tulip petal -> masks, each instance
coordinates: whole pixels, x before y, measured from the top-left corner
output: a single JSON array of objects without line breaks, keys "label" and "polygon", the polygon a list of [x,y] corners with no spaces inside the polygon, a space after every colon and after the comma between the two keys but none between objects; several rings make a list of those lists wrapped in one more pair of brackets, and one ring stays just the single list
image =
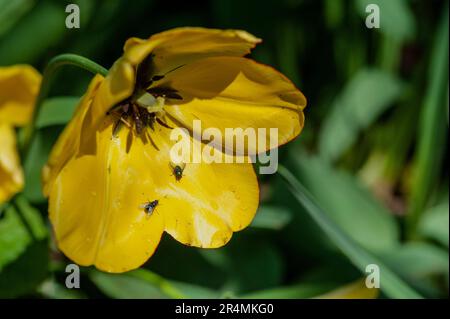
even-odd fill
[{"label": "tulip petal", "polygon": [[150,169],[151,163],[143,155],[145,146],[140,139],[135,139],[130,148],[128,137],[129,130],[123,130],[118,138],[112,138],[112,119],[107,119],[98,132],[83,132],[97,136],[97,153],[93,155],[81,155],[70,159],[56,178],[50,191],[49,211],[59,248],[70,258],[81,265],[93,265],[102,270],[110,272],[122,272],[139,267],[152,255],[158,244],[163,231],[163,216],[157,211],[148,217],[141,205],[153,197],[154,178]]},{"label": "tulip petal", "polygon": [[[171,130],[156,123],[154,132],[150,129],[141,137],[136,137],[134,131],[124,128],[113,137],[113,120],[108,117],[97,132],[96,155],[81,155],[70,159],[56,178],[50,192],[50,215],[59,247],[69,258],[82,265],[93,265],[102,270],[112,272],[123,272],[140,266],[152,255],[164,230],[181,242],[188,245],[209,248],[223,246],[231,237],[232,233],[246,227],[254,217],[258,204],[258,183],[251,164],[186,164],[181,180],[177,181],[173,175],[170,157],[170,149],[175,142],[170,140]],[[160,201],[149,218],[141,205],[155,200]]]},{"label": "tulip petal", "polygon": [[[245,163],[207,163],[203,161],[196,163],[187,163],[184,168],[182,178],[177,182],[169,164],[171,163],[170,150],[175,142],[170,140],[171,130],[161,127],[153,134],[159,151],[151,147],[147,148],[146,156],[152,161],[152,170],[155,170],[155,174],[161,175],[155,185],[155,191],[161,199],[158,209],[165,217],[165,230],[173,237],[180,242],[187,245],[205,248],[214,248],[222,246],[228,242],[234,232],[241,230],[250,224],[256,212],[259,201],[259,188],[255,172],[249,161]],[[204,153],[208,151],[208,146],[190,138],[188,142],[192,152],[194,148]],[[168,125],[175,126],[170,120],[166,119]]]},{"label": "tulip petal", "polygon": [[86,127],[91,130],[95,127],[99,125],[99,121],[105,116],[106,112],[112,108],[115,105],[127,98],[130,97],[133,92],[135,83],[135,70],[133,65],[129,63],[124,57],[117,60],[109,71],[105,79],[100,85],[89,112],[91,113],[88,117],[88,122],[84,123]]},{"label": "tulip petal", "polygon": [[252,220],[257,210],[259,197],[257,180],[251,164],[224,164],[201,164],[187,164],[183,174],[185,176],[177,183],[161,191],[171,197],[164,206],[160,209],[165,215],[165,230],[173,237],[180,242],[187,245],[205,248],[215,248],[223,246],[230,240],[232,233],[240,230],[248,226]]},{"label": "tulip petal", "polygon": [[202,58],[213,56],[242,56],[248,54],[253,47],[261,40],[244,31],[238,30],[225,30],[198,28],[191,28],[177,28],[157,34],[146,40],[137,38],[130,38],[125,44],[123,57],[116,61],[107,76],[105,82],[101,85],[98,96],[92,107],[92,127],[98,125],[97,119],[102,116],[113,106],[132,95],[135,87],[136,71],[139,64],[152,54],[152,71],[153,75],[166,73],[179,65],[183,65]]},{"label": "tulip petal", "polygon": [[0,123],[7,123],[16,126],[22,126],[26,124],[30,121],[32,114],[34,105],[38,92],[41,81],[41,76],[33,67],[26,65],[17,65],[9,67],[0,67]]},{"label": "tulip petal", "polygon": [[23,174],[16,148],[16,140],[14,128],[9,125],[0,122],[0,203],[6,202],[15,194],[23,188],[24,181]]},{"label": "tulip petal", "polygon": [[124,48],[125,54],[125,58],[135,65],[139,64],[151,52],[153,56],[153,60],[155,71],[159,74],[163,74],[180,65],[187,64],[199,59],[215,56],[243,56],[250,53],[251,49],[255,47],[261,40],[246,32],[241,30],[228,30],[208,29],[196,27],[185,27],[183,28],[176,28],[154,35],[147,40],[132,38],[127,41]]},{"label": "tulip petal", "polygon": [[67,125],[55,144],[52,149],[47,163],[42,170],[43,192],[45,196],[48,196],[54,180],[59,173],[63,166],[67,163],[69,159],[76,155],[79,148],[82,124],[88,110],[92,103],[93,98],[96,94],[104,78],[100,75],[96,75],[92,80],[85,94],[80,101],[76,109],[72,119]]},{"label": "tulip petal", "polygon": [[[306,104],[306,100],[303,94],[284,76],[272,68],[245,58],[235,57],[215,57],[200,60],[185,66],[171,73],[160,85],[175,88],[183,98],[182,102],[177,100],[165,106],[165,111],[187,128],[194,130],[193,121],[200,118],[203,130],[210,127],[220,129],[224,137],[226,128],[243,128],[266,129],[267,135],[264,149],[257,149],[250,144],[245,151],[249,154],[254,154],[286,143],[298,135],[302,129],[304,124],[303,110]],[[269,128],[278,128],[278,140],[270,146]]]}]

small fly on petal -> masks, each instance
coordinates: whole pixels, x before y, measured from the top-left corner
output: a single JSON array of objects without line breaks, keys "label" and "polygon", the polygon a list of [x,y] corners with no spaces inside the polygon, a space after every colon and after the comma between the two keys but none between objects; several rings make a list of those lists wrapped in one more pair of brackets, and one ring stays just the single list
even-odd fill
[{"label": "small fly on petal", "polygon": [[183,172],[185,168],[186,164],[184,163],[177,164],[173,163],[171,163],[172,172],[175,177],[176,181],[180,181],[183,176]]},{"label": "small fly on petal", "polygon": [[144,209],[145,214],[146,212],[147,217],[150,217],[154,211],[156,207],[159,203],[159,200],[152,200],[154,201],[149,201],[139,206],[139,208]]}]

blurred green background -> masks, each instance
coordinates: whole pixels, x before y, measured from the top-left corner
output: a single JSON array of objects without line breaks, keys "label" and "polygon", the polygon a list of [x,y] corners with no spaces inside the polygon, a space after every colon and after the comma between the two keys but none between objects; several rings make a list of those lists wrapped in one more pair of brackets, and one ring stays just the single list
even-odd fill
[{"label": "blurred green background", "polygon": [[[401,298],[416,294],[428,298],[448,298],[449,274],[448,246],[449,240],[448,149],[448,1],[403,0],[331,0],[317,1],[295,0],[218,0],[212,1],[90,0],[66,1],[0,0],[0,65],[31,64],[42,72],[49,59],[60,53],[76,53],[91,59],[107,68],[121,55],[124,41],[131,36],[146,38],[155,33],[177,26],[196,26],[244,29],[263,39],[252,55],[255,60],[274,66],[288,76],[308,98],[305,129],[298,139],[280,148],[280,161],[287,169],[282,175],[260,176],[261,207],[251,227],[235,235],[227,246],[214,250],[202,250],[183,246],[165,234],[155,254],[140,270],[120,275],[105,274],[90,268],[82,268],[81,289],[65,289],[65,266],[70,262],[57,250],[53,241],[47,216],[47,204],[41,194],[40,171],[54,142],[71,115],[76,103],[86,88],[92,75],[68,66],[58,75],[38,121],[39,131],[25,164],[26,188],[13,209],[5,210],[6,205],[0,205],[0,297],[73,298],[112,298],[225,297],[310,298],[363,278],[366,262],[374,260],[381,266],[381,297]],[[81,12],[81,29],[65,29],[65,6],[70,3],[79,4]],[[366,6],[369,2],[378,4],[381,12],[381,29],[365,28]],[[314,200],[309,207],[305,198]]]}]

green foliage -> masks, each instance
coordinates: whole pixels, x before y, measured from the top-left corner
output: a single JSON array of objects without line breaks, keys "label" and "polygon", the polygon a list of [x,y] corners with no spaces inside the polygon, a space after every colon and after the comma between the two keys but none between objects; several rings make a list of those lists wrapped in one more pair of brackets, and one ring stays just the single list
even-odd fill
[{"label": "green foliage", "polygon": [[[298,140],[279,148],[282,165],[276,176],[260,176],[261,205],[250,227],[235,235],[226,246],[212,251],[183,246],[165,234],[154,256],[142,268],[123,274],[109,274],[82,267],[81,289],[67,290],[64,285],[66,259],[49,236],[48,209],[41,187],[41,171],[57,138],[72,115],[91,77],[75,68],[65,68],[52,83],[49,98],[45,100],[37,120],[37,131],[26,159],[22,158],[26,183],[23,191],[7,203],[0,203],[0,297],[83,298],[313,298],[346,286],[364,276],[367,264],[376,263],[381,269],[381,297],[397,298],[414,297],[448,298],[448,247],[449,241],[448,162],[448,3],[443,0],[431,1],[383,0],[263,1],[221,0],[192,2],[136,1],[117,0],[103,1],[77,0],[81,10],[81,29],[66,29],[65,2],[54,0],[0,0],[0,66],[26,62],[41,71],[55,55],[69,52],[83,55],[108,69],[121,54],[125,40],[132,36],[146,38],[152,34],[177,26],[195,26],[244,29],[265,40],[253,52],[251,57],[278,69],[293,81],[307,97],[306,126]],[[381,29],[365,28],[366,6],[373,3],[380,7]]]},{"label": "green foliage", "polygon": [[39,5],[35,6],[24,19],[23,19],[8,33],[4,34],[0,46],[0,64],[5,65],[17,63],[34,62],[38,60],[39,56],[43,54],[53,46],[62,40],[67,30],[65,27],[65,12],[61,10],[62,6],[58,6],[54,2],[48,1],[41,1]]},{"label": "green foliage", "polygon": [[[92,271],[90,275],[91,280],[107,295],[113,298],[130,298],[137,299],[160,298],[170,298],[171,293],[175,296],[183,297],[182,295],[172,288],[170,284],[165,281],[154,274],[140,270],[138,278],[130,273],[124,275],[118,274],[108,274],[97,271]],[[171,290],[173,292],[164,292],[164,287]]]},{"label": "green foliage", "polygon": [[256,215],[252,222],[251,227],[278,230],[280,230],[290,222],[292,218],[290,211],[282,207],[266,205],[260,206]]},{"label": "green foliage", "polygon": [[47,229],[38,210],[34,208],[28,203],[24,197],[20,196],[14,200],[14,205],[10,205],[6,210],[4,218],[0,222],[0,298],[12,298],[26,294],[35,289],[48,275],[48,237]]},{"label": "green foliage", "polygon": [[384,207],[373,198],[371,194],[367,191],[355,177],[344,171],[335,170],[320,158],[316,157],[310,156],[304,152],[298,153],[298,159],[295,163],[298,170],[298,175],[307,188],[320,203],[324,210],[334,222],[344,229],[354,240],[367,249],[375,251],[381,251],[393,248],[398,244],[399,236],[399,230],[393,215]]},{"label": "green foliage", "polygon": [[333,285],[321,283],[311,284],[307,283],[305,284],[299,284],[286,287],[281,287],[259,291],[242,296],[242,298],[255,299],[293,299],[310,298],[323,293],[333,288]]},{"label": "green foliage", "polygon": [[26,228],[16,210],[13,206],[10,206],[5,209],[0,225],[0,271],[6,265],[20,256],[31,242],[31,238],[27,232]]},{"label": "green foliage", "polygon": [[356,6],[364,20],[367,14],[366,9],[367,5],[372,4],[378,5],[380,12],[380,31],[384,33],[388,37],[394,38],[399,41],[409,40],[414,37],[416,29],[416,25],[413,13],[408,4],[408,0],[397,0],[393,1],[389,0],[355,0]]},{"label": "green foliage", "polygon": [[436,284],[436,278],[444,282],[446,287],[448,287],[449,265],[448,251],[431,244],[419,242],[410,242],[392,251],[384,253],[381,256],[385,263],[414,288],[422,294],[435,298],[440,297],[440,292]]},{"label": "green foliage", "polygon": [[42,192],[42,183],[41,178],[42,172],[42,168],[47,161],[49,153],[57,137],[61,131],[58,127],[48,127],[39,131],[38,131],[33,141],[27,158],[24,164],[24,166],[26,181],[24,192],[25,196],[31,201],[35,203],[39,203],[45,201]]},{"label": "green foliage", "polygon": [[447,197],[447,200],[441,203],[436,206],[430,208],[424,213],[419,225],[418,228],[419,233],[426,237],[434,239],[444,245],[448,248],[449,246],[449,202]]},{"label": "green foliage", "polygon": [[362,69],[354,76],[335,100],[331,107],[331,112],[324,122],[320,134],[319,146],[320,154],[326,159],[332,161],[337,159],[350,147],[355,143],[361,130],[367,129],[399,96],[402,90],[401,82],[392,74],[375,69]]},{"label": "green foliage", "polygon": [[47,99],[43,104],[36,124],[38,128],[42,128],[54,125],[65,125],[69,121],[73,114],[78,102],[81,99],[78,97],[63,96],[61,97],[55,97]]},{"label": "green foliage", "polygon": [[326,234],[342,251],[361,272],[365,273],[367,265],[375,264],[379,267],[384,279],[382,289],[386,295],[392,298],[421,298],[421,296],[406,284],[379,259],[372,255],[361,247],[355,242],[337,225],[326,214],[317,204],[312,196],[308,192],[290,172],[281,166],[280,173],[287,183],[291,191],[299,202],[304,206],[306,210]]},{"label": "green foliage", "polygon": [[14,1],[4,0],[0,0],[0,19],[3,23],[0,26],[0,36],[10,30],[19,19],[31,9],[34,3],[34,0],[18,0]]},{"label": "green foliage", "polygon": [[421,112],[421,117],[416,157],[416,168],[413,176],[414,182],[410,199],[409,220],[410,236],[414,236],[413,233],[421,214],[428,204],[429,197],[439,179],[440,168],[443,160],[444,152],[442,145],[446,145],[448,130],[448,112],[446,112],[446,107],[448,110],[448,89],[449,81],[448,77],[449,35],[449,17],[447,13],[448,7],[448,3],[445,11],[442,15],[442,20],[439,26],[438,32],[435,37],[434,41],[430,67],[428,75],[428,85],[423,104],[423,108]]}]

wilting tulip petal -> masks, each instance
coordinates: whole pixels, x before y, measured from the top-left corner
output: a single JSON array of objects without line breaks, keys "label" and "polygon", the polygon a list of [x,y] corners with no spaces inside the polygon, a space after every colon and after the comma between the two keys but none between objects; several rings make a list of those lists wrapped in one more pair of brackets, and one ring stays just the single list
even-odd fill
[{"label": "wilting tulip petal", "polygon": [[99,86],[102,82],[104,78],[100,75],[96,75],[92,80],[85,94],[80,101],[71,121],[67,125],[55,144],[52,149],[47,163],[44,167],[42,172],[43,188],[43,192],[45,196],[48,196],[54,180],[59,173],[63,166],[67,163],[69,159],[76,155],[79,148],[82,126],[87,112],[91,106],[93,97],[96,95]]},{"label": "wilting tulip petal", "polygon": [[8,201],[13,195],[21,190],[24,183],[23,178],[23,174],[16,148],[16,141],[14,128],[7,124],[0,123],[0,203]]},{"label": "wilting tulip petal", "polygon": [[26,124],[30,121],[33,110],[34,103],[37,96],[41,80],[41,76],[33,67],[26,65],[16,65],[9,67],[0,67],[0,123],[7,123],[14,126],[22,126]]},{"label": "wilting tulip petal", "polygon": [[[178,182],[174,177],[170,164],[170,149],[174,142],[169,140],[170,129],[158,125],[151,134],[156,144],[155,148],[147,138],[137,138],[127,130],[121,130],[117,136],[112,137],[113,121],[106,121],[97,131],[97,154],[71,158],[54,181],[50,194],[50,214],[59,247],[69,258],[82,265],[94,265],[100,269],[111,272],[120,272],[139,267],[152,255],[164,230],[184,244],[208,248],[223,246],[230,238],[233,232],[248,226],[254,216],[258,203],[258,184],[251,164],[186,164],[184,175]],[[144,204],[158,199],[158,204],[150,214],[143,209]],[[236,185],[247,185],[243,189]]]},{"label": "wilting tulip petal", "polygon": [[132,38],[127,41],[124,48],[125,53],[124,57],[134,65],[136,65],[143,61],[151,51],[153,57],[154,71],[158,74],[164,74],[176,67],[190,63],[200,59],[216,56],[243,56],[250,53],[251,49],[255,47],[261,40],[246,32],[241,30],[224,30],[187,27],[169,30],[155,35],[146,40],[136,38]]},{"label": "wilting tulip petal", "polygon": [[[248,154],[255,154],[270,148],[269,129],[274,128],[278,129],[278,139],[273,143],[275,147],[286,143],[298,135],[303,127],[304,121],[303,109],[306,104],[306,100],[302,93],[284,76],[272,68],[245,58],[235,57],[217,57],[213,58],[203,59],[179,69],[167,76],[166,83],[179,92],[183,99],[175,104],[167,105],[165,110],[185,126],[193,130],[192,124],[195,119],[202,119],[202,130],[212,127],[220,129],[224,138],[226,128],[252,128],[256,133],[258,129],[266,129],[266,141],[264,149],[250,148],[254,145],[249,145]],[[165,85],[163,80],[161,85]]]},{"label": "wilting tulip petal", "polygon": [[159,242],[163,229],[164,216],[156,211],[149,218],[141,206],[152,196],[151,192],[154,186],[151,164],[143,155],[145,151],[145,145],[138,139],[134,140],[131,148],[127,152],[127,131],[123,130],[121,138],[112,139],[113,121],[102,123],[102,128],[97,133],[94,131],[89,133],[96,135],[97,151],[96,155],[84,155],[70,159],[56,178],[50,191],[49,210],[59,248],[69,257],[81,265],[94,265],[100,269],[111,272],[121,272],[137,267],[146,261],[153,253]]}]

